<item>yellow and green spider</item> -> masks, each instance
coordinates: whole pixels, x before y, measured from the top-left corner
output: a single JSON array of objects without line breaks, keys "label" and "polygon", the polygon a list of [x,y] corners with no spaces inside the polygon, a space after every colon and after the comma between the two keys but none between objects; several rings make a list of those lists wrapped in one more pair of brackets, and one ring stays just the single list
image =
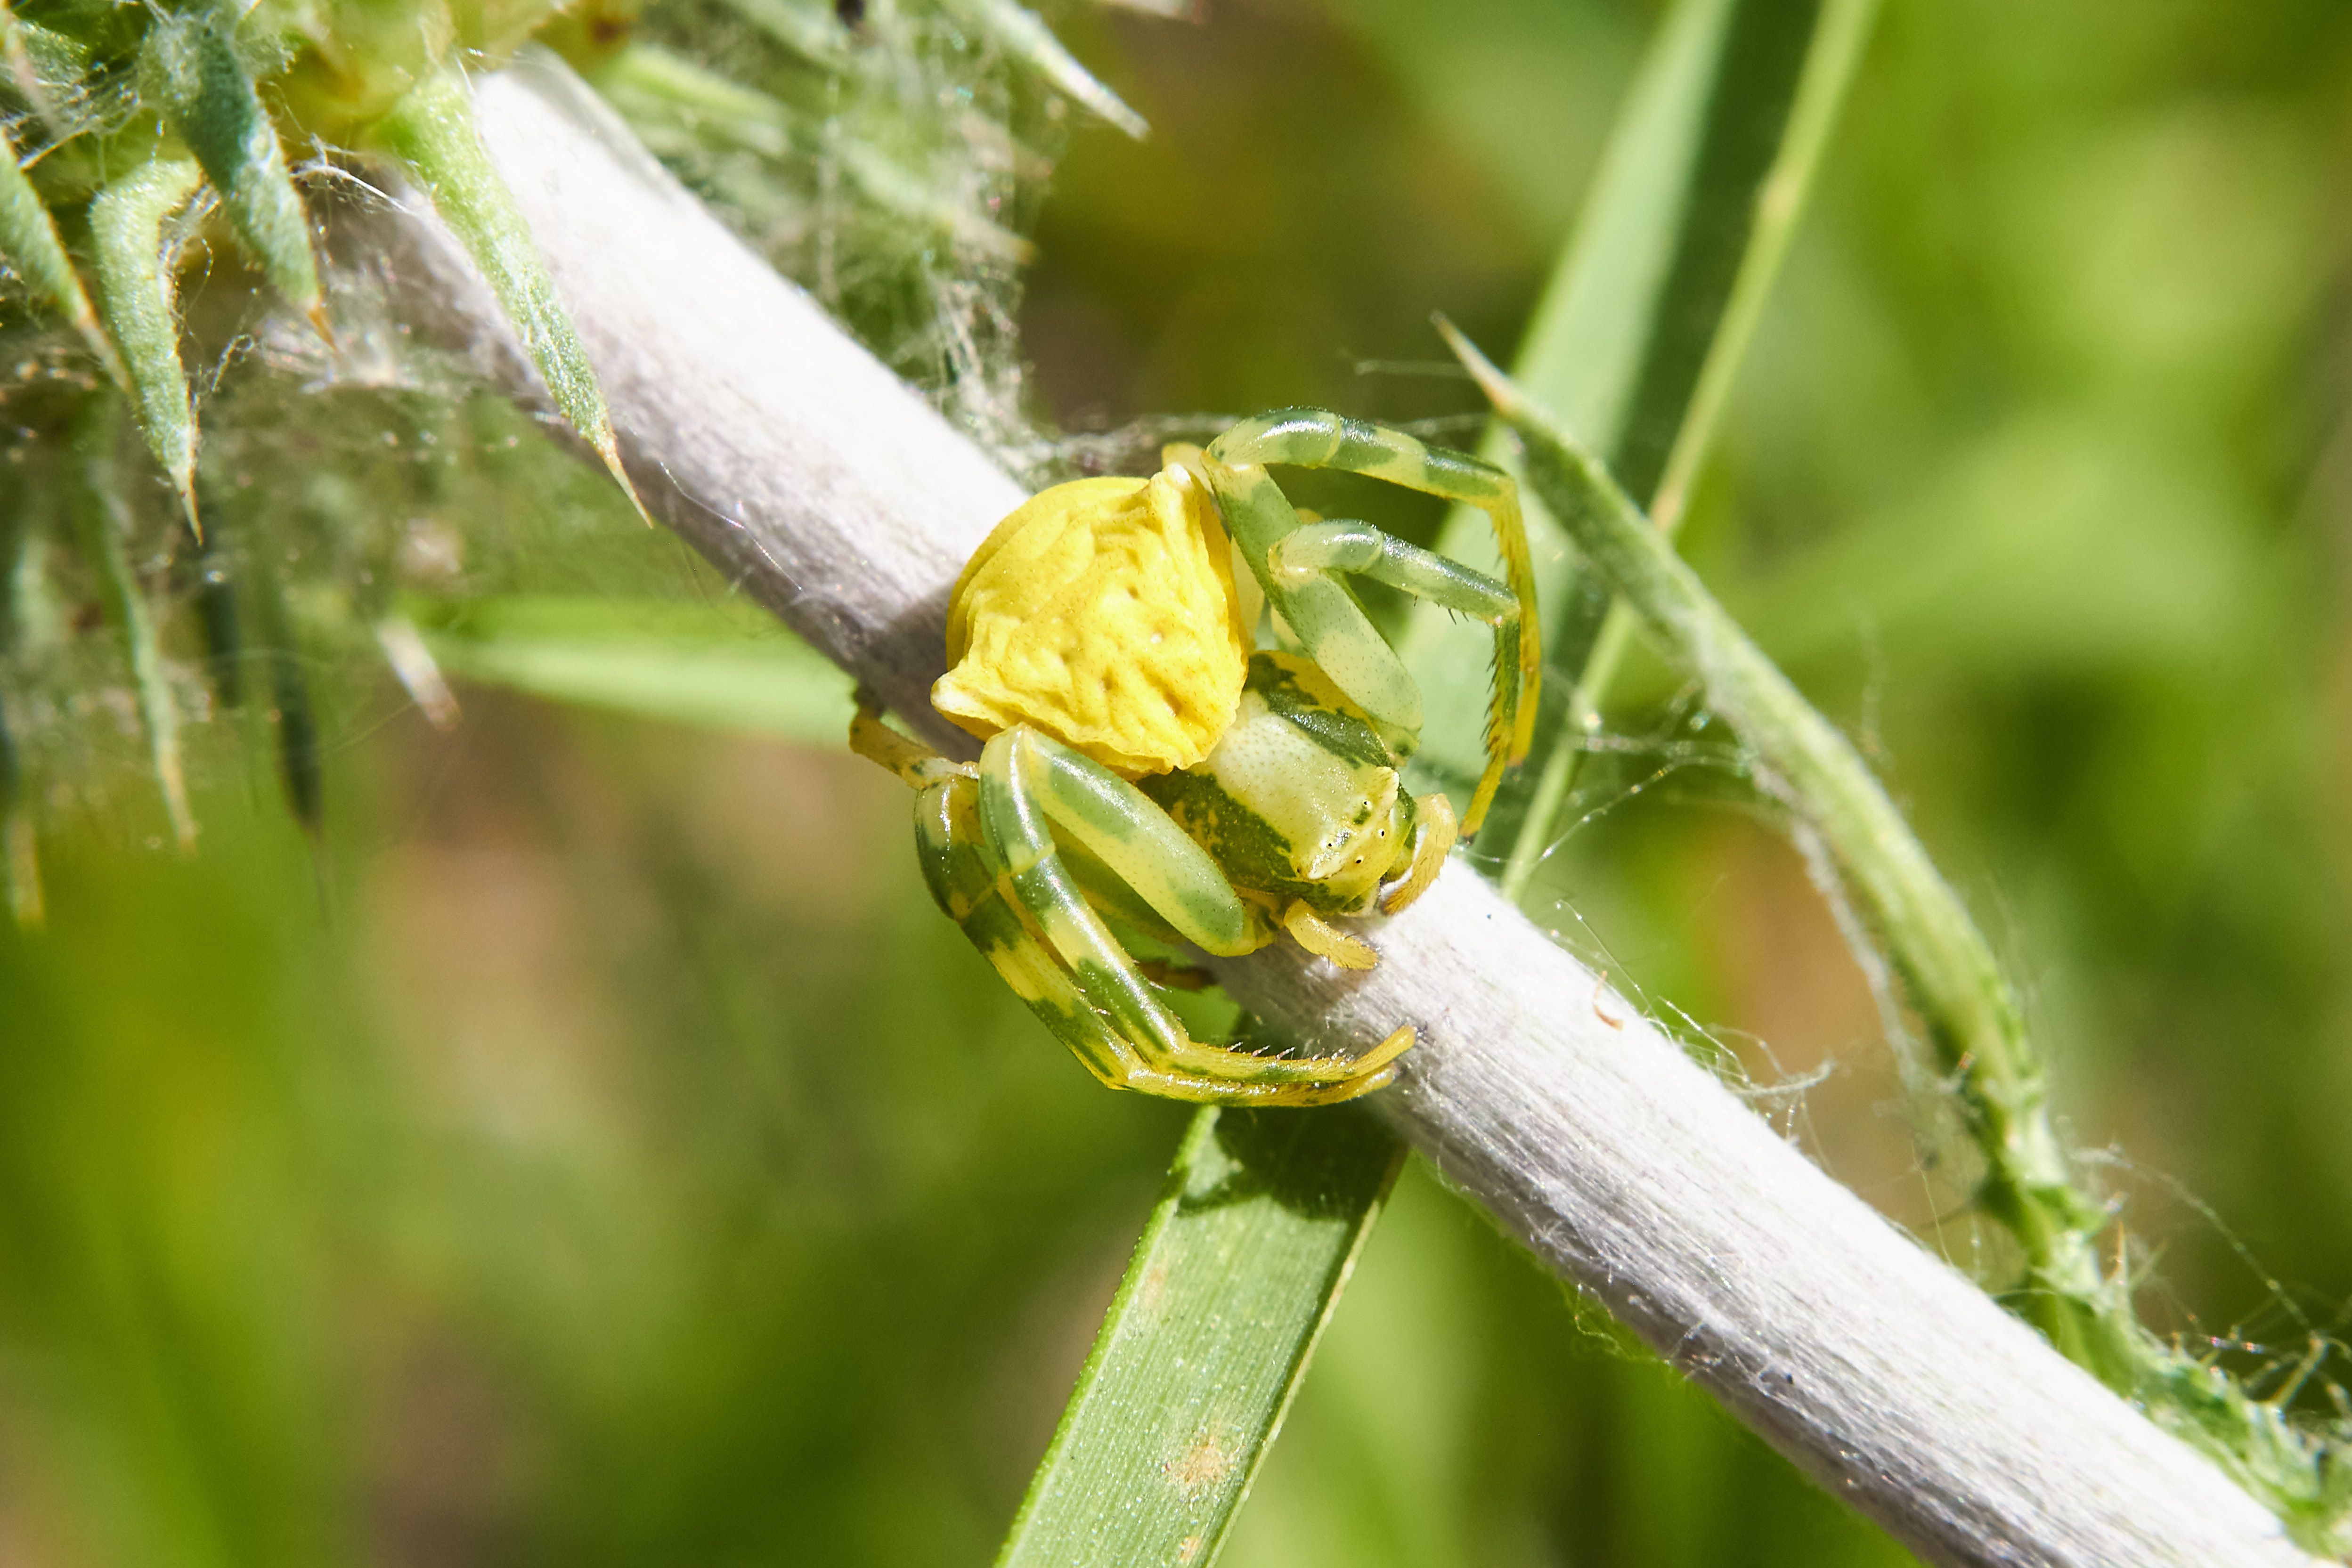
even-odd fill
[{"label": "yellow and green spider", "polygon": [[[1406,906],[1436,877],[1458,830],[1446,796],[1406,794],[1400,779],[1423,724],[1419,688],[1343,579],[1360,574],[1492,626],[1496,656],[1485,770],[1458,831],[1475,832],[1508,765],[1525,756],[1531,735],[1540,664],[1532,573],[1513,479],[1480,459],[1325,411],[1290,409],[1243,421],[1205,447],[1171,445],[1156,476],[1083,479],[1043,491],[1003,520],[973,555],[955,587],[947,629],[949,672],[932,689],[938,711],[986,742],[978,765],[953,762],[888,728],[862,694],[851,745],[919,790],[918,852],[932,894],[1019,996],[1104,1083],[1189,1101],[1304,1106],[1347,1100],[1387,1084],[1415,1031],[1406,1024],[1362,1057],[1276,1057],[1193,1041],[1147,977],[1103,917],[1154,938],[1230,956],[1264,947],[1282,933],[1339,966],[1371,968],[1373,949],[1333,921]],[[1269,465],[1346,470],[1481,507],[1493,521],[1508,585],[1355,521],[1322,521],[1296,510],[1267,472]],[[1265,610],[1286,652],[1255,648]]]}]

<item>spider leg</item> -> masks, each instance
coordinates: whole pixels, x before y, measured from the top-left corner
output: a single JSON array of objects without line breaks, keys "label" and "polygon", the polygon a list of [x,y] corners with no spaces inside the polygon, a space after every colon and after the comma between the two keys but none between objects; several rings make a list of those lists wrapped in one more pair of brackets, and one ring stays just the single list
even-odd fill
[{"label": "spider leg", "polygon": [[[1286,584],[1274,559],[1275,548],[1301,527],[1297,515],[1264,469],[1272,464],[1346,470],[1476,507],[1486,512],[1495,529],[1516,614],[1495,622],[1496,672],[1487,733],[1488,763],[1460,827],[1466,836],[1481,824],[1507,764],[1525,756],[1531,742],[1541,661],[1533,573],[1515,481],[1504,471],[1464,453],[1427,445],[1409,434],[1319,410],[1292,409],[1244,420],[1211,443],[1203,462],[1229,529],[1262,585],[1319,666],[1374,719],[1410,733],[1419,730],[1420,696],[1404,667],[1341,583],[1328,576]],[[1450,573],[1442,579],[1384,549],[1379,559],[1449,593],[1468,587]]]},{"label": "spider leg", "polygon": [[1306,523],[1276,543],[1271,556],[1276,574],[1295,584],[1316,572],[1335,571],[1365,576],[1387,583],[1423,600],[1492,625],[1502,625],[1520,613],[1517,599],[1507,586],[1444,557],[1390,536],[1370,524],[1354,519]]},{"label": "spider leg", "polygon": [[856,706],[847,737],[851,751],[887,769],[910,787],[919,790],[949,776],[972,777],[971,765],[952,762],[921,743],[887,727],[882,721],[882,706],[871,692],[861,685],[855,694]]},{"label": "spider leg", "polygon": [[1412,1040],[1409,1027],[1374,1051],[1353,1076],[1331,1082],[1245,1082],[1152,1068],[1087,1000],[1014,902],[1007,880],[990,869],[982,846],[976,782],[959,775],[925,787],[916,814],[919,859],[933,896],[1013,989],[1094,1076],[1104,1084],[1185,1101],[1280,1106],[1334,1103],[1385,1085],[1394,1075],[1389,1063]]},{"label": "spider leg", "polygon": [[[1101,1076],[1117,1072],[1127,1085],[1176,1097],[1256,1103],[1316,1103],[1364,1092],[1387,1082],[1388,1063],[1412,1043],[1412,1030],[1402,1030],[1366,1057],[1272,1058],[1193,1042],[1088,904],[1062,864],[1046,821],[1055,785],[1066,784],[1076,770],[1054,767],[1051,742],[1023,726],[992,738],[982,755],[976,800],[979,873],[1031,937],[1012,968],[998,967],[1024,999],[1037,995],[1032,1009]],[[1057,985],[1042,984],[1035,973],[1040,961],[1053,967]],[[996,949],[974,932],[973,940],[996,962]],[[1222,883],[1222,876],[1195,844],[1191,846]],[[954,793],[962,782],[951,779],[940,788]],[[943,831],[951,843],[959,834],[951,822]]]},{"label": "spider leg", "polygon": [[[1137,896],[1181,937],[1213,954],[1234,956],[1264,946],[1264,933],[1213,859],[1158,805],[1132,784],[1077,751],[1032,728],[1018,727],[1001,746],[992,740],[983,756],[982,780],[1003,778],[1006,803],[1017,809],[1025,801]],[[1054,853],[1056,874],[1067,876],[1071,862],[1083,863],[1078,855],[1064,859],[1039,821],[997,837],[1003,845],[1027,838],[1033,827]],[[995,798],[983,789],[984,807]]]}]

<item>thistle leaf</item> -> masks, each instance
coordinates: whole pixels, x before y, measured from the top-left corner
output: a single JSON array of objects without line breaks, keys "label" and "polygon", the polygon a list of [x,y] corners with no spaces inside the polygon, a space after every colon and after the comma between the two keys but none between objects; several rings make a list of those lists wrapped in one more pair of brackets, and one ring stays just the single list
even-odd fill
[{"label": "thistle leaf", "polygon": [[1139,141],[1148,134],[1148,123],[1070,54],[1039,16],[1013,0],[956,0],[954,9],[1011,56],[1027,65],[1061,93]]},{"label": "thistle leaf", "polygon": [[98,577],[107,615],[121,638],[159,787],[180,850],[193,851],[197,830],[187,798],[179,742],[179,717],[163,664],[156,626],[126,550],[131,512],[118,485],[116,401],[110,395],[92,398],[75,429],[78,482],[73,487],[73,510],[81,549]]},{"label": "thistle leaf", "polygon": [[643,516],[644,509],[622,465],[605,402],[587,354],[552,283],[519,206],[479,140],[471,113],[471,94],[462,73],[451,68],[425,80],[397,102],[376,129],[379,141],[425,192],[440,216],[463,243],[525,345],[559,412],[598,455]]},{"label": "thistle leaf", "polygon": [[223,198],[230,222],[281,297],[306,315],[323,338],[327,333],[323,302],[306,212],[288,170],[275,130],[251,78],[237,58],[226,18],[208,11],[166,19],[151,33],[147,51],[169,123]]},{"label": "thistle leaf", "polygon": [[49,73],[64,68],[78,76],[86,64],[73,40],[23,22],[5,0],[0,0],[0,64],[5,64],[9,83],[55,139],[61,139],[68,133],[67,120],[49,90]]},{"label": "thistle leaf", "polygon": [[201,533],[193,486],[196,432],[179,350],[174,278],[163,256],[163,225],[199,189],[203,171],[192,158],[155,158],[100,191],[91,206],[89,222],[100,290],[100,310],[123,361],[146,443],[177,490],[192,528]]},{"label": "thistle leaf", "polygon": [[18,164],[16,153],[5,128],[0,128],[0,263],[15,272],[36,295],[72,323],[119,384],[128,384],[123,367],[104,330],[46,207]]}]

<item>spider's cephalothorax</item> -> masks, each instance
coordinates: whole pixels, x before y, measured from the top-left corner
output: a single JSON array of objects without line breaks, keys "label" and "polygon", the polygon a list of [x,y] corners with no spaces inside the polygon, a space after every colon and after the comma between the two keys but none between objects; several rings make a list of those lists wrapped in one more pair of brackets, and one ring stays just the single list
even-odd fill
[{"label": "spider's cephalothorax", "polygon": [[[932,691],[936,707],[987,743],[978,766],[952,763],[887,728],[863,698],[851,743],[919,789],[918,849],[933,894],[1022,998],[1104,1082],[1186,1100],[1291,1105],[1342,1101],[1386,1084],[1414,1032],[1408,1024],[1362,1057],[1271,1057],[1193,1042],[1104,921],[1233,956],[1286,935],[1345,967],[1372,967],[1373,950],[1333,921],[1406,905],[1434,879],[1457,832],[1446,796],[1406,794],[1399,774],[1422,726],[1419,689],[1342,579],[1366,575],[1493,626],[1496,657],[1485,769],[1460,829],[1475,832],[1507,766],[1528,747],[1539,665],[1531,572],[1512,478],[1479,459],[1322,411],[1290,410],[1244,421],[1204,449],[1175,445],[1154,477],[1085,479],[1043,491],[1003,520],[974,554],[956,586],[946,634],[950,669]],[[1345,469],[1479,507],[1495,523],[1508,586],[1354,521],[1321,521],[1296,511],[1265,471],[1268,465]],[[1287,652],[1254,650],[1265,610]]]}]

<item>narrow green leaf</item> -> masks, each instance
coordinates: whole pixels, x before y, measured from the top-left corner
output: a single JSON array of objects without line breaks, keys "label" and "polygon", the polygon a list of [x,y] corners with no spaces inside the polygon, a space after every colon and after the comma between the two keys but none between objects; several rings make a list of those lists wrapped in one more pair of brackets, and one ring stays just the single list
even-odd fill
[{"label": "narrow green leaf", "polygon": [[264,610],[264,654],[275,718],[280,778],[291,816],[316,845],[323,834],[324,777],[319,729],[309,685],[280,588],[273,574],[265,572],[257,586],[257,597]]},{"label": "narrow green leaf", "polygon": [[850,682],[834,664],[748,606],[719,607],[683,601],[620,601],[589,599],[509,598],[460,601],[410,600],[403,607],[436,663],[450,675],[539,695],[671,722],[774,735],[812,745],[842,746],[854,710]]},{"label": "narrow green leaf", "polygon": [[222,508],[208,496],[204,504],[214,523],[193,561],[194,581],[193,598],[205,647],[207,670],[220,707],[227,712],[240,708],[244,703],[246,647],[235,571],[223,538]]},{"label": "narrow green leaf", "polygon": [[[1664,498],[1677,516],[1786,246],[1874,13],[1875,0],[1679,0],[1662,26],[1613,133],[1574,237],[1538,308],[1518,360],[1517,377],[1645,498]],[[1607,591],[1577,571],[1558,524],[1534,497],[1527,507],[1545,622],[1546,699],[1535,752],[1496,806],[1486,841],[1508,852],[1505,888],[1521,888],[1547,843],[1614,657]],[[1480,754],[1474,716],[1486,670],[1440,615],[1416,611],[1403,649],[1430,696],[1422,758],[1446,783],[1475,778]],[[1451,554],[1486,549],[1484,518],[1473,513],[1449,517],[1439,546]],[[1508,445],[1497,432],[1485,451],[1506,459]]]},{"label": "narrow green leaf", "polygon": [[104,320],[127,369],[142,433],[152,452],[177,490],[192,527],[201,531],[193,485],[196,433],[179,350],[175,277],[163,252],[164,222],[194,194],[204,179],[199,165],[191,158],[166,157],[152,160],[101,190],[91,205],[89,220]]},{"label": "narrow green leaf", "polygon": [[1139,141],[1148,133],[1147,122],[1070,54],[1039,16],[1013,0],[953,0],[954,8],[1006,52],[1039,74],[1059,92]]},{"label": "narrow green leaf", "polygon": [[[5,895],[13,922],[21,929],[38,927],[44,917],[35,830],[25,765],[9,722],[7,691],[0,688],[0,895]],[[19,651],[19,586],[25,577],[20,567],[32,548],[31,507],[21,501],[0,519],[0,672],[5,672],[8,658]]]},{"label": "narrow green leaf", "polygon": [[118,384],[128,384],[121,364],[103,329],[47,208],[21,167],[5,126],[0,126],[0,265],[17,274],[36,297],[56,310],[78,330]]},{"label": "narrow green leaf", "polygon": [[209,8],[165,19],[152,30],[146,47],[168,121],[222,197],[230,222],[281,297],[306,315],[323,338],[327,333],[324,307],[306,212],[288,170],[274,126],[233,46],[230,17]]},{"label": "narrow green leaf", "polygon": [[74,433],[78,471],[73,507],[80,548],[99,580],[106,612],[121,638],[156,778],[178,845],[184,852],[193,850],[197,831],[185,789],[179,739],[179,715],[163,662],[157,628],[126,549],[131,518],[119,483],[116,401],[110,395],[91,399]]},{"label": "narrow green leaf", "polygon": [[475,131],[469,89],[461,72],[452,67],[425,80],[400,99],[376,128],[382,145],[403,163],[467,250],[520,338],[560,413],[594,450],[641,514],[645,511],[623,467],[603,394],[585,350],[551,279],[523,215]]},{"label": "narrow green leaf", "polygon": [[26,793],[24,771],[7,719],[5,697],[0,697],[0,893],[4,891],[12,920],[21,929],[36,928],[43,923],[44,910],[35,827]]},{"label": "narrow green leaf", "polygon": [[283,550],[269,547],[266,518],[227,489],[208,489],[204,497],[213,525],[195,560],[199,580],[194,597],[205,640],[210,673],[223,710],[243,707],[248,674],[257,669],[268,704],[258,718],[268,725],[289,813],[316,847],[323,835],[324,770],[320,732],[295,619],[287,601],[279,562]]},{"label": "narrow green leaf", "polygon": [[1348,1105],[1316,1111],[1203,1110],[1195,1117],[1061,1423],[1015,1521],[996,1568],[1166,1564],[1202,1568],[1213,1563],[1304,1375],[1311,1352],[1402,1163],[1403,1145],[1368,1111]]}]

